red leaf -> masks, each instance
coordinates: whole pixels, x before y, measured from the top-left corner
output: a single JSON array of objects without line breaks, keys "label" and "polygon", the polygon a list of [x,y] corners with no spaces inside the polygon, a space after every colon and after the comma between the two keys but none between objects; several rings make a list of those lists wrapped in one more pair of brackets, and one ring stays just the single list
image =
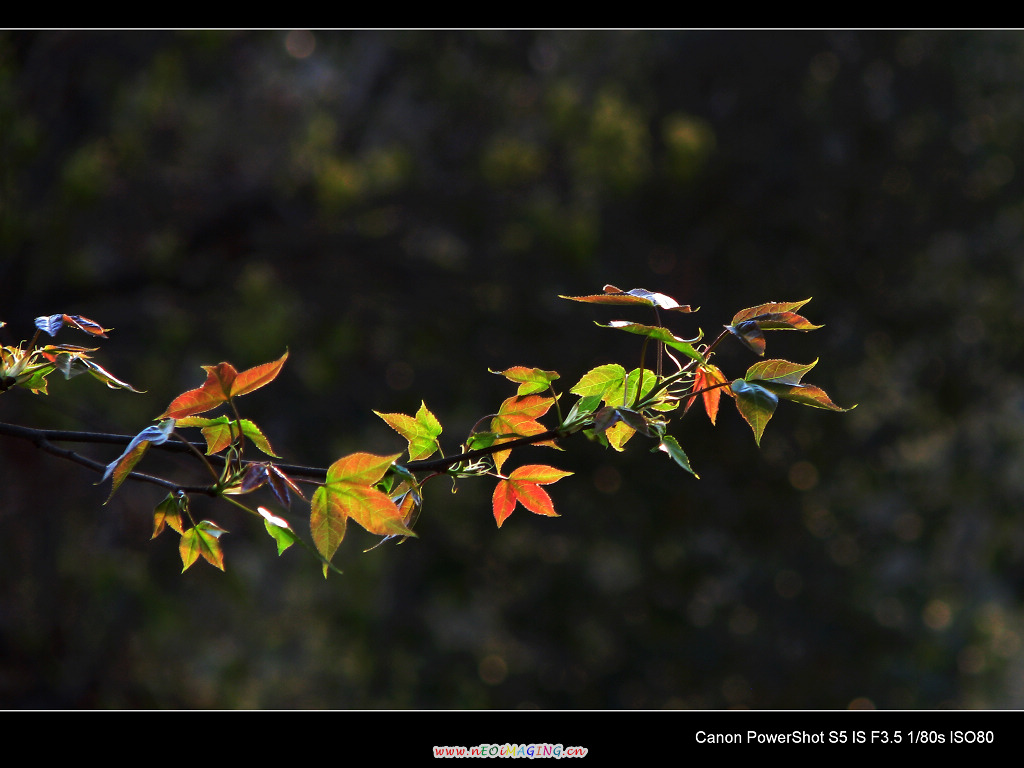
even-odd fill
[{"label": "red leaf", "polygon": [[174,399],[163,414],[159,418],[171,418],[178,419],[209,411],[228,400],[220,377],[217,372],[224,373],[226,367],[235,370],[227,363],[222,363],[217,366],[203,366],[207,373],[207,379],[203,386],[183,393]]},{"label": "red leaf", "polygon": [[810,298],[805,300],[794,302],[770,302],[742,310],[733,317],[731,325],[736,326],[745,321],[755,321],[760,329],[782,329],[811,330],[823,327],[811,324],[807,319],[795,312],[811,300]]},{"label": "red leaf", "polygon": [[279,374],[289,354],[287,349],[282,357],[275,361],[257,366],[237,374],[230,392],[231,397],[247,394],[268,384]]},{"label": "red leaf", "polygon": [[507,477],[499,481],[492,498],[492,509],[499,528],[505,520],[514,511],[516,504],[520,503],[529,510],[537,514],[548,516],[558,516],[554,509],[553,503],[547,492],[539,486],[554,483],[561,478],[573,474],[545,465],[526,465],[516,469]]},{"label": "red leaf", "polygon": [[207,373],[207,378],[202,387],[188,391],[175,398],[164,413],[159,418],[180,418],[206,412],[235,397],[247,394],[269,383],[278,375],[288,355],[287,349],[283,356],[276,361],[260,365],[240,373],[229,362],[222,362],[214,366],[202,366]]},{"label": "red leaf", "polygon": [[[705,409],[711,423],[715,424],[723,386],[710,387],[720,384],[724,385],[728,380],[718,367],[708,364],[698,368],[696,372],[692,391],[696,393],[702,390],[702,398]],[[693,396],[687,400],[684,412],[688,411],[694,400]]]}]

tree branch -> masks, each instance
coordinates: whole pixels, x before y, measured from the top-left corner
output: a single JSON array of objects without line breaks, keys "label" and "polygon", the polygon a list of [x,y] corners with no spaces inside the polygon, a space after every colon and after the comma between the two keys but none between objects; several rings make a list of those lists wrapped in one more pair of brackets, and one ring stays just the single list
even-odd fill
[{"label": "tree branch", "polygon": [[[0,434],[26,440],[48,453],[82,465],[100,473],[106,472],[107,465],[95,461],[73,451],[55,446],[53,442],[78,442],[127,446],[135,436],[83,431],[33,429],[0,421]],[[496,443],[487,447],[445,457],[406,462],[403,466],[411,472],[444,471],[457,464],[490,455],[501,451],[565,437],[564,429],[552,429],[541,433]],[[182,490],[189,493],[217,494],[208,486],[185,486],[157,477],[132,471],[130,478],[159,485],[174,490]],[[322,481],[326,480],[327,468],[275,463],[273,465],[288,475]],[[204,443],[192,443],[168,441],[151,447],[159,450],[177,453],[189,453],[207,448]],[[225,461],[224,457],[215,454],[206,458],[221,464]]]},{"label": "tree branch", "polygon": [[[0,422],[0,434],[27,440],[43,451],[85,467],[101,474],[106,473],[107,465],[89,458],[69,449],[62,448],[53,444],[52,440],[58,440],[127,445],[133,438],[129,436],[84,432],[33,429],[7,423]],[[131,479],[156,485],[172,491],[178,491],[216,496],[216,492],[209,486],[194,486],[184,485],[155,476],[133,471],[127,476]],[[187,446],[180,446],[181,450],[189,450]]]}]

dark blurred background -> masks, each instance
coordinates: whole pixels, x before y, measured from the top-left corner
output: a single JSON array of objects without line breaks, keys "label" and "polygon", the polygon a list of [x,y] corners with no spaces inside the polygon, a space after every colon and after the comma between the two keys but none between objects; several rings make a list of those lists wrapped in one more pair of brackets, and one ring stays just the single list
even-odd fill
[{"label": "dark blurred background", "polygon": [[[226,574],[200,562],[183,574],[173,533],[149,542],[157,488],[128,483],[110,503],[90,472],[0,437],[0,706],[11,708],[1024,708],[1024,382],[1024,173],[1024,35],[1018,32],[286,32],[4,33],[0,37],[0,317],[5,345],[30,336],[36,315],[73,311],[116,328],[95,359],[147,394],[112,391],[93,379],[53,380],[48,398],[17,390],[0,396],[0,420],[35,426],[136,433],[221,359],[243,368],[291,354],[280,378],[242,403],[286,460],[323,466],[349,451],[399,452],[405,444],[370,411],[414,413],[422,399],[444,424],[447,452],[514,388],[486,370],[522,365],[559,370],[567,387],[597,363],[637,360],[638,338],[599,328],[592,321],[650,318],[558,300],[613,284],[661,291],[702,309],[672,321],[678,334],[717,333],[738,309],[766,301],[815,298],[803,311],[821,331],[768,335],[768,356],[819,363],[808,379],[856,410],[842,415],[782,403],[760,446],[728,402],[715,429],[696,409],[673,429],[702,478],[697,480],[638,442],[619,455],[579,439],[562,455],[540,447],[520,455],[576,472],[551,488],[560,519],[518,512],[497,531],[489,509],[490,481],[430,486],[417,540],[361,553],[376,540],[353,526],[335,561],[346,573],[329,579],[296,547],[279,558],[260,524],[226,506],[196,499],[194,511],[225,526]],[[735,375],[755,358],[729,343],[717,360]],[[149,468],[190,475],[194,468],[154,456]],[[108,462],[118,449],[86,445],[89,454]],[[57,340],[88,343],[68,330]]]}]

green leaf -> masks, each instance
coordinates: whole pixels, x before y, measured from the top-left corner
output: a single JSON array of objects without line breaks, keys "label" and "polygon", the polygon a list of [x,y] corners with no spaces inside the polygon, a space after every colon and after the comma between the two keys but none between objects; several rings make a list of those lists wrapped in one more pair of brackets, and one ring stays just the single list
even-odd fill
[{"label": "green leaf", "polygon": [[804,374],[815,366],[819,360],[816,360],[810,364],[802,365],[783,360],[767,360],[756,363],[749,367],[744,377],[747,382],[772,383],[786,385],[798,385]]},{"label": "green leaf", "polygon": [[248,419],[235,420],[224,415],[214,418],[207,418],[192,416],[187,416],[177,420],[177,427],[199,427],[207,444],[207,455],[218,453],[228,447],[238,438],[239,432],[252,442],[258,449],[267,455],[278,458],[271,447],[268,440],[256,424]]},{"label": "green leaf", "polygon": [[758,384],[748,382],[743,379],[737,379],[732,382],[731,386],[738,410],[753,430],[755,438],[755,442],[759,445],[764,429],[774,412],[778,402],[778,396],[767,388]]},{"label": "green leaf", "polygon": [[509,380],[520,384],[516,394],[521,397],[526,395],[539,393],[548,390],[551,382],[559,378],[559,374],[554,371],[545,371],[541,369],[518,366],[501,371],[488,370],[493,373],[503,376]]},{"label": "green leaf", "polygon": [[665,328],[660,326],[653,326],[625,321],[612,321],[606,325],[597,322],[597,326],[620,329],[634,334],[646,336],[681,352],[692,359],[701,363],[705,362],[703,355],[691,345],[700,339],[701,335],[688,340],[677,337]]},{"label": "green leaf", "polygon": [[416,536],[404,523],[402,513],[388,495],[374,487],[400,455],[380,456],[367,453],[357,453],[339,459],[329,467],[325,484],[317,489],[313,496],[310,522],[314,545],[328,563],[344,537],[348,519],[353,519],[369,532],[379,535],[393,535]]},{"label": "green leaf", "polygon": [[184,533],[182,514],[188,507],[188,497],[182,492],[170,493],[157,505],[154,511],[154,527],[151,539],[156,538],[168,525],[180,534]]},{"label": "green leaf", "polygon": [[593,395],[585,397],[581,397],[574,403],[565,419],[565,426],[573,426],[580,422],[584,422],[589,419],[602,403],[602,399],[600,395]]},{"label": "green leaf", "polygon": [[265,527],[268,533],[276,542],[279,556],[286,550],[296,542],[297,536],[290,526],[287,520],[275,515],[264,507],[260,506],[257,511],[264,519]]},{"label": "green leaf", "polygon": [[625,368],[618,364],[606,364],[597,367],[588,372],[571,388],[570,392],[583,397],[597,396],[606,402],[615,402],[622,405],[623,391],[626,374]]},{"label": "green leaf", "polygon": [[434,415],[426,407],[421,400],[421,405],[415,417],[396,413],[390,414],[374,413],[382,419],[398,433],[407,440],[409,457],[413,461],[426,458],[441,449],[437,439],[442,432],[442,427]]},{"label": "green leaf", "polygon": [[470,451],[487,448],[494,444],[498,436],[495,432],[488,431],[482,432],[475,432],[469,435],[465,444],[466,451]]},{"label": "green leaf", "polygon": [[684,469],[692,474],[699,479],[699,475],[694,471],[687,456],[675,438],[669,435],[664,435],[661,440],[660,444],[651,451],[661,451],[665,453]]},{"label": "green leaf", "polygon": [[[654,387],[657,383],[658,379],[654,371],[646,368],[642,369],[637,368],[630,372],[627,377],[626,382],[625,402],[631,407],[643,399]],[[639,393],[637,391],[641,375],[641,370],[643,378]]]},{"label": "green leaf", "polygon": [[182,573],[186,570],[201,556],[208,562],[224,572],[223,554],[218,541],[219,537],[227,531],[211,521],[203,520],[194,527],[184,532],[179,543],[179,550],[183,564]]}]

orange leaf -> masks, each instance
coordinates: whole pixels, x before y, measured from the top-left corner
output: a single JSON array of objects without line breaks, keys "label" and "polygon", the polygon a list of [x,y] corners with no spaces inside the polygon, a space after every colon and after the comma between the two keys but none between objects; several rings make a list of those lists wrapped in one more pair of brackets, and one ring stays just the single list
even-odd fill
[{"label": "orange leaf", "polygon": [[221,363],[216,366],[202,366],[207,372],[207,378],[203,386],[183,393],[174,399],[167,409],[159,418],[171,418],[178,419],[208,411],[227,401],[229,389],[224,386],[224,379],[228,378],[233,381],[235,374],[235,369],[228,363]]},{"label": "orange leaf", "polygon": [[240,373],[229,362],[222,362],[214,366],[202,366],[207,373],[207,378],[202,387],[187,391],[175,398],[164,413],[159,418],[180,418],[206,412],[235,397],[247,394],[269,383],[278,375],[288,355],[287,349],[283,356],[276,361],[256,366]]},{"label": "orange leaf", "polygon": [[[545,414],[554,402],[553,398],[530,395],[522,397],[513,396],[503,402],[491,423],[491,431],[498,436],[497,440],[536,435],[545,432],[546,428],[535,420]],[[495,452],[494,459],[498,473],[511,450]],[[558,447],[554,441],[546,441],[538,444]]]},{"label": "orange leaf", "polygon": [[314,544],[325,560],[330,561],[344,537],[348,519],[352,518],[369,532],[384,536],[391,535],[416,536],[407,526],[404,514],[387,495],[373,486],[382,478],[399,454],[388,456],[379,456],[367,453],[357,453],[338,459],[328,470],[326,483],[317,489],[313,497],[310,522]]},{"label": "orange leaf", "polygon": [[[709,364],[700,366],[696,372],[692,392],[706,391],[702,392],[702,398],[706,412],[712,424],[715,424],[723,387],[708,388],[718,384],[724,384],[728,380],[718,367]],[[688,410],[694,401],[693,396],[687,400],[684,412]]]},{"label": "orange leaf", "polygon": [[492,508],[498,527],[512,514],[518,502],[534,513],[547,516],[558,516],[554,509],[553,503],[547,492],[539,486],[553,483],[571,473],[545,465],[526,465],[516,469],[507,477],[499,481],[492,498]]},{"label": "orange leaf", "polygon": [[239,396],[247,394],[268,384],[279,374],[289,354],[287,349],[282,357],[275,361],[257,366],[237,374],[229,396]]}]

